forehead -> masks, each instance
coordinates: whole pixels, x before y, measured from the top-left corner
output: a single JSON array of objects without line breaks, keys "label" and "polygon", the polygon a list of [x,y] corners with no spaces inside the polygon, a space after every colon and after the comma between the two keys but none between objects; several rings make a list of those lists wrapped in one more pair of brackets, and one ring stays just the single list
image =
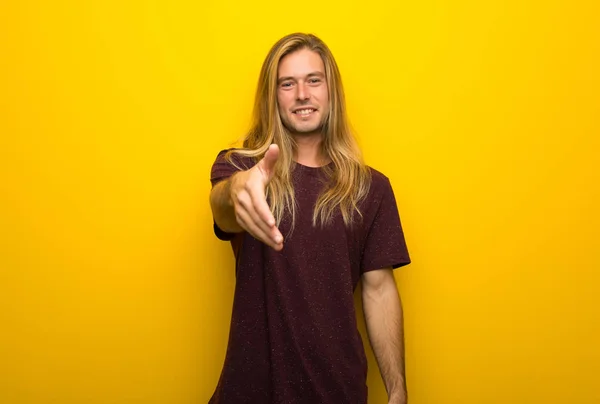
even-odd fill
[{"label": "forehead", "polygon": [[289,76],[300,77],[313,73],[319,72],[325,74],[324,64],[320,56],[317,52],[306,49],[302,49],[284,56],[280,61],[278,71],[278,77],[285,77]]}]

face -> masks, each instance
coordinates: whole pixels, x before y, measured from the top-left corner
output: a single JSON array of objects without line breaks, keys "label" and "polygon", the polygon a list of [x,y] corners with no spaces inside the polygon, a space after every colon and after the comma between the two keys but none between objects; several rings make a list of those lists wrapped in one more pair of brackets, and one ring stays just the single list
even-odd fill
[{"label": "face", "polygon": [[329,111],[329,104],[328,91],[323,61],[318,53],[307,49],[302,49],[287,55],[280,60],[278,72],[278,88],[277,92],[279,112],[285,127],[296,135],[320,133],[323,125],[327,118]]}]

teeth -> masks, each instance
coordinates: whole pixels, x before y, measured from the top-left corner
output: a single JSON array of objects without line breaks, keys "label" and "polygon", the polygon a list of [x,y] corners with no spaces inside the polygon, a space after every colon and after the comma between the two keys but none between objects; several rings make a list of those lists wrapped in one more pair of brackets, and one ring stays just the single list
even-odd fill
[{"label": "teeth", "polygon": [[313,109],[305,109],[301,110],[297,110],[296,113],[296,114],[303,115],[307,115],[314,111]]}]

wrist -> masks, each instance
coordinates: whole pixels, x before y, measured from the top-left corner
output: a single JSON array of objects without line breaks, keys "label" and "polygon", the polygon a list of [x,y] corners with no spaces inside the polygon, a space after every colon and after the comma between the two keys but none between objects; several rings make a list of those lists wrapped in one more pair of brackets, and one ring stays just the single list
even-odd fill
[{"label": "wrist", "polygon": [[397,394],[395,395],[390,395],[388,400],[388,404],[407,404],[407,396],[403,394]]},{"label": "wrist", "polygon": [[407,394],[405,389],[401,388],[400,389],[396,389],[391,391],[388,395],[390,404],[406,404],[407,400]]}]

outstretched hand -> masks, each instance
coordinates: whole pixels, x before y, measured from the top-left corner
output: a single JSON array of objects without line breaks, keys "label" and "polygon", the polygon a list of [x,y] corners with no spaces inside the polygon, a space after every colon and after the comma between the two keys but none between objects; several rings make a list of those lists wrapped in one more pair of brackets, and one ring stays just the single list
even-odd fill
[{"label": "outstretched hand", "polygon": [[234,209],[237,223],[246,231],[259,240],[279,251],[283,248],[283,237],[276,226],[275,219],[266,200],[266,187],[274,175],[276,162],[279,156],[279,149],[276,144],[272,144],[263,157],[255,166],[248,170],[239,172],[231,177],[230,196]]}]

